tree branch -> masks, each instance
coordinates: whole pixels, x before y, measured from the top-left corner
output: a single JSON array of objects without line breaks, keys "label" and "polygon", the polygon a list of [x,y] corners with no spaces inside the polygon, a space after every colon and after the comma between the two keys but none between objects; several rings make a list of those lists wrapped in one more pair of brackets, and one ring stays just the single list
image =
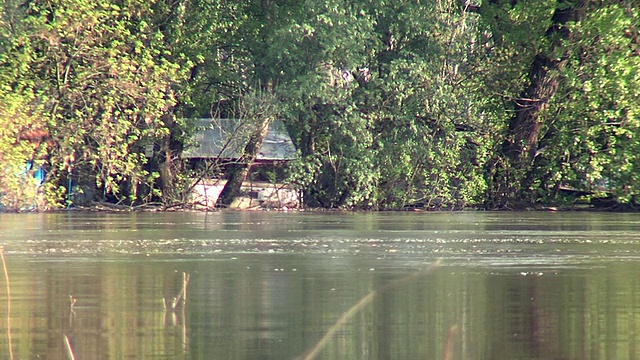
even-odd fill
[{"label": "tree branch", "polygon": [[481,12],[481,6],[479,5],[474,5],[470,3],[470,0],[458,0],[458,3],[462,8],[464,12],[468,12],[480,14]]}]

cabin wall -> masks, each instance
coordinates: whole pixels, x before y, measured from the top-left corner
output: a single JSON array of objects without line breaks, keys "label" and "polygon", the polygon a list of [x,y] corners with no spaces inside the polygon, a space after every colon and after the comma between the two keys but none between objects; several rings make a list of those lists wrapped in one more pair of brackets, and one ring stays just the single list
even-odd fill
[{"label": "cabin wall", "polygon": [[[274,184],[263,182],[257,182],[250,181],[242,183],[241,194],[231,206],[231,208],[238,209],[292,209],[299,208],[301,203],[300,195],[298,190],[290,186],[282,184]],[[192,202],[197,209],[213,209],[222,190],[227,180],[217,179],[213,180],[200,180],[194,187],[192,193]]]}]

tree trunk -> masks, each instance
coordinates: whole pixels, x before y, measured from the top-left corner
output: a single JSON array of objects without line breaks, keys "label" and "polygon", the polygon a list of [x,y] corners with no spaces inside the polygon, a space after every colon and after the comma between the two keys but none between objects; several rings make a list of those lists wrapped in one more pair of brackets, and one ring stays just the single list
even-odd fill
[{"label": "tree trunk", "polygon": [[230,165],[227,172],[227,181],[216,203],[216,207],[229,207],[240,194],[242,184],[247,178],[251,167],[258,153],[267,134],[271,118],[266,116],[259,119],[255,129],[250,135],[247,143],[243,150],[241,156],[236,163]]},{"label": "tree trunk", "polygon": [[563,41],[570,38],[571,34],[569,29],[565,26],[567,22],[580,20],[585,4],[588,0],[573,1],[569,0],[559,0],[550,25],[545,35],[551,42],[547,53],[541,53],[535,56],[530,68],[527,87],[514,102],[514,115],[510,120],[507,134],[500,150],[503,160],[496,171],[491,191],[494,199],[491,207],[508,208],[522,208],[532,205],[535,200],[528,191],[535,178],[534,160],[537,156],[539,143],[544,123],[543,115],[548,109],[551,98],[555,95],[562,80],[560,73],[568,61],[570,53],[569,48],[564,48]]},{"label": "tree trunk", "polygon": [[179,133],[177,127],[176,123],[173,118],[174,114],[170,113],[163,117],[164,124],[169,130],[169,135],[166,136],[160,146],[158,157],[158,165],[160,177],[160,185],[162,192],[163,201],[169,206],[179,200],[182,201],[182,199],[178,199],[178,190],[176,187],[176,180],[175,176],[180,170],[180,164],[173,161],[178,157],[183,148],[183,143],[175,138],[174,134]]}]

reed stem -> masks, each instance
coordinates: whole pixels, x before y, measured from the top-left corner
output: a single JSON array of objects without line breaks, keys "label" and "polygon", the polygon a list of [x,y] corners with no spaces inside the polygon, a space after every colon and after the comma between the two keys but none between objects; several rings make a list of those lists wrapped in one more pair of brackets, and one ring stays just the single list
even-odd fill
[{"label": "reed stem", "polygon": [[451,360],[453,356],[453,344],[454,338],[457,332],[457,325],[455,324],[450,327],[450,328],[447,335],[444,352],[444,360]]},{"label": "reed stem", "polygon": [[7,299],[7,335],[9,347],[9,351],[10,359],[14,360],[13,346],[12,337],[11,312],[11,290],[9,274],[4,253],[4,247],[0,247],[0,257],[2,262],[5,278],[6,283]]},{"label": "reed stem", "polygon": [[439,259],[424,270],[404,277],[396,281],[383,286],[377,290],[373,290],[363,297],[355,304],[340,316],[336,322],[330,327],[324,335],[315,345],[310,348],[302,355],[297,360],[310,360],[315,359],[328,343],[336,332],[354,316],[375,299],[376,296],[380,294],[398,287],[419,277],[430,273],[441,265],[441,260]]},{"label": "reed stem", "polygon": [[65,333],[64,338],[64,339],[66,347],[69,360],[76,360],[76,358],[69,338]]}]

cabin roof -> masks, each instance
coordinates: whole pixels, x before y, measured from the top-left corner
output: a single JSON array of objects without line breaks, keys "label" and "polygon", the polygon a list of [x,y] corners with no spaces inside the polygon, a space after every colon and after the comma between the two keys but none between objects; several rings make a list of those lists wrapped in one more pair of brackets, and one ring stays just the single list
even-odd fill
[{"label": "cabin roof", "polygon": [[[191,140],[192,145],[183,152],[182,157],[192,159],[196,158],[207,159],[235,159],[239,158],[248,141],[251,127],[250,120],[240,119],[197,119],[197,129]],[[256,161],[277,161],[290,160],[296,158],[296,150],[283,122],[275,119],[269,126],[268,132],[256,157]]]}]

